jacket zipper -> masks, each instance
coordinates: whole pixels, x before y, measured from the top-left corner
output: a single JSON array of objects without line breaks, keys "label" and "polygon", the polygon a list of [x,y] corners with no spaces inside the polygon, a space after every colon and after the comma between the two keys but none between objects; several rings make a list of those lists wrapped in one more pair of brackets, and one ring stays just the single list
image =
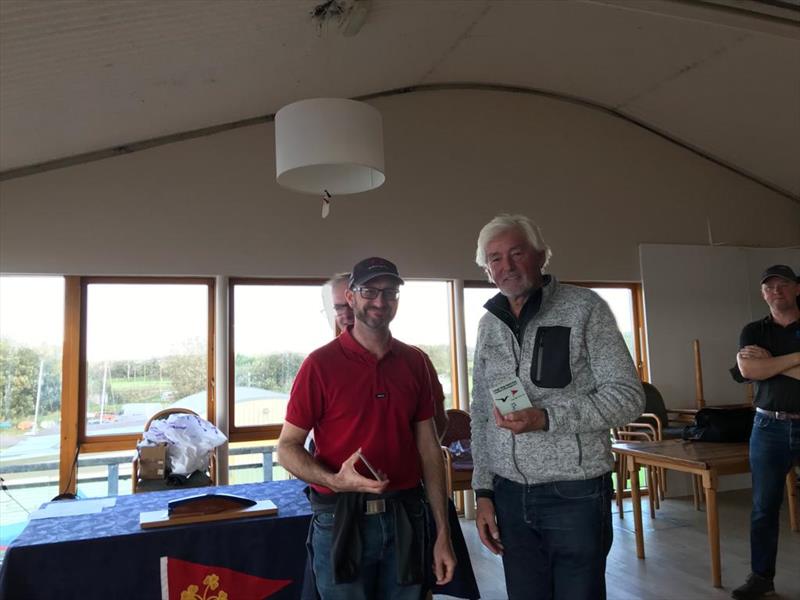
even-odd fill
[{"label": "jacket zipper", "polygon": [[575,435],[578,448],[578,465],[582,467],[582,445],[580,435],[576,433]]}]

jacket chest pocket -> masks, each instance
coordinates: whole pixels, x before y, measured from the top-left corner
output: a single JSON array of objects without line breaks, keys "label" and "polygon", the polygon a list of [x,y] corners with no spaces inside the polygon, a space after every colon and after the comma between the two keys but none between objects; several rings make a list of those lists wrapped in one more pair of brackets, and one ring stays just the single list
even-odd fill
[{"label": "jacket chest pocket", "polygon": [[572,380],[570,364],[570,340],[571,328],[562,326],[552,326],[548,327],[539,327],[536,332],[530,375],[532,382],[539,387],[546,388],[562,388],[567,386]]}]

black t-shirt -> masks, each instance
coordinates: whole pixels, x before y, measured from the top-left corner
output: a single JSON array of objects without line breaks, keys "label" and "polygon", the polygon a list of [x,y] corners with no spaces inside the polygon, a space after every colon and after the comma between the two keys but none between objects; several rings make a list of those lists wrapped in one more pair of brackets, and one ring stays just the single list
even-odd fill
[{"label": "black t-shirt", "polygon": [[[770,315],[762,319],[749,324],[741,331],[739,348],[749,345],[757,345],[767,350],[774,356],[780,356],[800,351],[800,320],[785,327],[775,323]],[[780,374],[762,381],[755,381],[755,406],[772,411],[782,411],[800,413],[800,380]]]}]

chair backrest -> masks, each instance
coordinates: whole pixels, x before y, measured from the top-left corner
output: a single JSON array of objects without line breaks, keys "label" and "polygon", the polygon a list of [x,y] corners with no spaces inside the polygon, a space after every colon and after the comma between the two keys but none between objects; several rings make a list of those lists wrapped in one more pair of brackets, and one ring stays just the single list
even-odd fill
[{"label": "chair backrest", "polygon": [[668,424],[668,413],[662,396],[658,389],[653,385],[644,381],[642,384],[645,392],[645,408],[643,412],[648,413],[653,413],[661,420],[662,426],[666,427]]},{"label": "chair backrest", "polygon": [[469,413],[458,409],[448,409],[446,412],[448,420],[447,427],[440,443],[444,446],[448,446],[457,440],[471,439],[471,419]]},{"label": "chair backrest", "polygon": [[617,441],[654,441],[654,437],[651,433],[643,431],[629,431],[622,429],[615,430],[612,430],[612,434]]},{"label": "chair backrest", "polygon": [[162,410],[152,415],[145,425],[144,431],[148,431],[153,421],[166,419],[173,414],[190,414],[196,416],[200,416],[195,412],[187,408],[175,407],[170,407]]}]

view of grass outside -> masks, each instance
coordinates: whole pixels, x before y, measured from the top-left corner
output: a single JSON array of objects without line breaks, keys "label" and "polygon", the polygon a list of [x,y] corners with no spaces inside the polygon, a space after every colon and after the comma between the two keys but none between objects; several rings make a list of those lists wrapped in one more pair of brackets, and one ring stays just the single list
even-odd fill
[{"label": "view of grass outside", "polygon": [[235,404],[233,421],[237,427],[276,425],[283,422],[292,384],[302,362],[309,353],[332,340],[334,332],[323,311],[322,285],[290,285],[248,284],[234,286],[234,330],[233,341],[235,357],[234,377],[235,385]]}]

